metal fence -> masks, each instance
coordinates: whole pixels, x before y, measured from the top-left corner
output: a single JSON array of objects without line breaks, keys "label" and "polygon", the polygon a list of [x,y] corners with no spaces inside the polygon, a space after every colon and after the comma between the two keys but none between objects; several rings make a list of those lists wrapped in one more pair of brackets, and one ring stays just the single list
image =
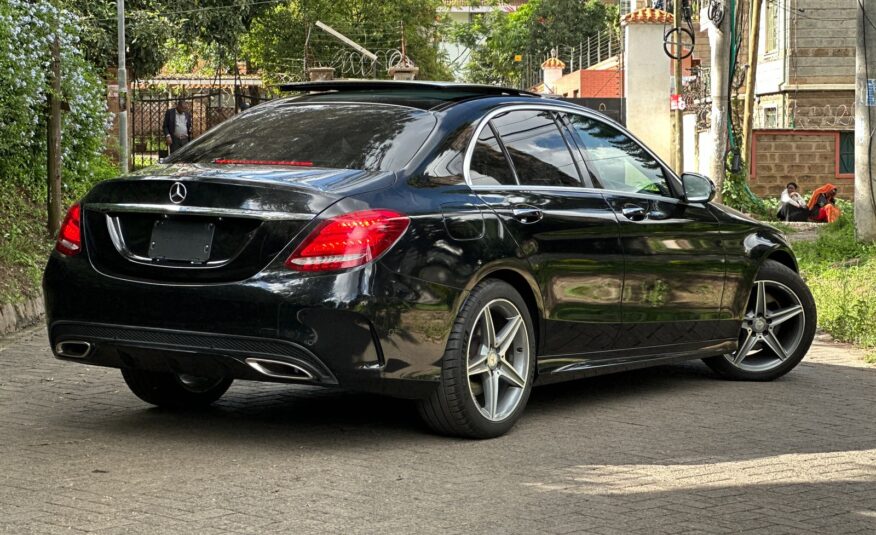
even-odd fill
[{"label": "metal fence", "polygon": [[149,91],[134,92],[130,102],[131,169],[139,169],[156,164],[169,155],[169,150],[163,130],[164,117],[168,110],[175,108],[179,98],[185,99],[192,116],[192,140],[211,128],[234,116],[241,111],[270,98],[259,95],[240,93],[226,89],[211,89],[194,94],[178,97],[157,96]]},{"label": "metal fence", "polygon": [[[617,57],[622,53],[623,41],[622,32],[612,29],[603,31],[588,37],[575,44],[561,44],[556,46],[557,56],[566,65],[566,69],[569,73],[581,69],[586,69],[610,59]],[[542,63],[551,57],[552,50],[547,50],[532,54],[526,56],[520,70],[521,74],[516,85],[519,89],[528,89],[541,83],[543,78],[541,67]]]}]

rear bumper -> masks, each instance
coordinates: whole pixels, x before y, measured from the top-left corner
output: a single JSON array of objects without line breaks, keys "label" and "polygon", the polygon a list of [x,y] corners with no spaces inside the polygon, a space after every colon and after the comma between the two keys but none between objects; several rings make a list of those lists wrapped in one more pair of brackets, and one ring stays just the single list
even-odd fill
[{"label": "rear bumper", "polygon": [[[63,257],[53,253],[43,278],[50,343],[57,358],[96,365],[138,368],[201,375],[223,372],[240,379],[303,383],[346,388],[412,398],[427,396],[438,380],[442,356],[455,310],[462,296],[461,291],[399,276],[377,265],[330,275],[312,276],[283,271],[262,273],[244,282],[207,285],[164,285],[119,279],[99,273],[83,257]],[[84,341],[84,355],[71,350],[66,356],[59,344]],[[286,377],[285,370],[297,370],[294,377]]]}]

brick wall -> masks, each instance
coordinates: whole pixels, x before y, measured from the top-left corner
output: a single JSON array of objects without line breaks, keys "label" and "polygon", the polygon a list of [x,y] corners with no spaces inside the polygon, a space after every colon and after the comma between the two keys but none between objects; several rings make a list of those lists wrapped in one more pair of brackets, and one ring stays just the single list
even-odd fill
[{"label": "brick wall", "polygon": [[803,132],[793,131],[760,131],[754,133],[753,157],[750,182],[752,191],[759,196],[778,197],[786,183],[792,181],[799,185],[803,193],[807,195],[817,187],[827,182],[835,184],[838,188],[840,197],[852,199],[854,178],[837,176],[837,147],[838,131]]}]

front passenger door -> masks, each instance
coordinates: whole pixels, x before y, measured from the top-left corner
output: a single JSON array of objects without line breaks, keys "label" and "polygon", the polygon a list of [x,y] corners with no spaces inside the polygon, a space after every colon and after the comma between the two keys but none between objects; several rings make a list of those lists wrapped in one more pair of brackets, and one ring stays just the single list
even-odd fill
[{"label": "front passenger door", "polygon": [[625,272],[622,305],[623,325],[617,348],[634,350],[644,354],[658,354],[670,346],[700,347],[736,335],[725,331],[728,323],[720,321],[720,311],[725,275],[725,260],[718,221],[702,203],[687,203],[680,199],[678,182],[661,162],[633,138],[614,126],[592,117],[569,114],[570,125],[580,143],[588,169],[604,190],[604,195],[620,223],[620,235],[623,246]]}]

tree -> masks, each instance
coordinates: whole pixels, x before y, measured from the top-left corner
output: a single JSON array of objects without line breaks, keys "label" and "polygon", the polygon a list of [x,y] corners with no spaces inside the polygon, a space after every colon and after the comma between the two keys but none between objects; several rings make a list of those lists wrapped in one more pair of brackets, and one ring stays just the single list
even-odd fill
[{"label": "tree", "polygon": [[306,79],[305,68],[315,66],[335,66],[339,76],[358,77],[369,76],[371,65],[334,38],[313,26],[316,21],[321,21],[335,28],[378,55],[377,75],[384,78],[390,62],[399,58],[392,53],[400,48],[403,33],[406,41],[406,53],[420,69],[419,79],[450,79],[450,74],[439,53],[437,43],[436,9],[441,3],[437,0],[396,0],[377,2],[366,0],[290,0],[290,2],[275,6],[254,20],[251,30],[244,40],[243,51],[264,72],[282,74],[287,79]]},{"label": "tree", "polygon": [[[472,51],[470,60],[466,66],[466,78],[470,81],[480,83],[494,83],[512,85],[520,82],[525,64],[540,63],[550,52],[551,48],[577,46],[582,42],[601,31],[615,27],[619,23],[617,7],[608,6],[599,0],[532,0],[511,13],[496,9],[476,19],[471,23],[454,24],[451,33],[456,42]],[[524,62],[515,62],[516,55],[523,56]]]},{"label": "tree", "polygon": [[[125,0],[127,61],[131,79],[150,77],[157,73],[174,54],[181,52],[173,43],[184,43],[182,53],[205,56],[227,68],[231,66],[236,58],[240,39],[248,30],[254,18],[271,6],[263,0]],[[79,14],[82,27],[82,47],[88,60],[98,68],[105,71],[117,65],[117,33],[116,0],[62,0],[66,6]]]}]

